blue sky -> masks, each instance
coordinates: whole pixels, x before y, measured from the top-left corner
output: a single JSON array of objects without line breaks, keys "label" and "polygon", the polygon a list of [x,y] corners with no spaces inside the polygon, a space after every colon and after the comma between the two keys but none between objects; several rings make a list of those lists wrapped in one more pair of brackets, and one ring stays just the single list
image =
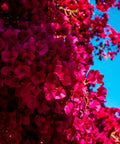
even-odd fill
[{"label": "blue sky", "polygon": [[[94,58],[94,64],[95,65],[91,66],[91,69],[97,70],[97,69],[104,75],[104,79],[103,80],[105,88],[107,88],[107,94],[106,99],[107,103],[104,105],[112,107],[119,107],[120,109],[120,90],[119,92],[120,88],[120,53],[118,53],[117,56],[116,55],[113,61],[109,60],[111,59],[105,60],[103,60],[101,61],[97,59],[99,58],[95,57]],[[119,32],[120,32],[120,9],[118,12],[117,8],[110,8],[108,12],[109,15],[109,19],[108,24],[109,24],[113,27]],[[95,4],[95,0],[90,0],[91,3]]]}]

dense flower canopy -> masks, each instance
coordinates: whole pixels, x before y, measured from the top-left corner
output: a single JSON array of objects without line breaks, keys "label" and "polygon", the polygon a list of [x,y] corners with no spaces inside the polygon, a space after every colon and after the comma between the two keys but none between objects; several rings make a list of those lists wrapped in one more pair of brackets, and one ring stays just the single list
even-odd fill
[{"label": "dense flower canopy", "polygon": [[[120,109],[116,108],[109,108],[104,105],[107,91],[104,87],[103,78],[104,76],[97,70],[89,70],[90,66],[94,64],[93,59],[93,51],[96,50],[100,60],[103,57],[109,57],[113,59],[115,54],[120,51],[120,34],[113,28],[107,24],[108,18],[107,10],[112,6],[120,8],[120,0],[117,5],[114,0],[96,0],[96,8],[103,12],[102,16],[97,15],[92,19],[94,7],[88,0],[1,0],[0,3],[0,144],[65,144],[111,144],[120,143],[120,118],[116,114],[117,112],[120,116]],[[94,39],[99,42],[99,46],[94,46],[90,39]],[[93,87],[98,83],[97,91],[93,91]],[[106,39],[106,44],[98,41],[102,39]],[[112,50],[111,45],[116,46],[117,50]]]}]

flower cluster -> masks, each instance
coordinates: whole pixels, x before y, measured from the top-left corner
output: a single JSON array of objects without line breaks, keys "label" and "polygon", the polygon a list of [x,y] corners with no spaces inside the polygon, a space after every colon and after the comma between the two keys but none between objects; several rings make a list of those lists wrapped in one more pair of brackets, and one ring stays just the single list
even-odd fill
[{"label": "flower cluster", "polygon": [[106,0],[96,0],[97,7],[96,5],[96,7],[100,10],[105,12],[112,6],[114,6],[115,2],[115,0],[110,0],[112,1]]},{"label": "flower cluster", "polygon": [[[106,26],[107,18],[105,14],[101,25],[100,18],[98,17],[91,21],[91,17],[93,13],[93,6],[86,0],[38,0],[17,0],[19,1],[12,0],[12,2],[7,0],[2,3],[0,1],[0,56],[0,143],[3,144],[51,144],[55,144],[59,142],[59,144],[82,144],[111,143],[120,142],[120,127],[119,129],[120,120],[115,114],[117,111],[120,115],[120,110],[106,107],[104,105],[106,95],[107,91],[104,87],[103,78],[104,76],[97,70],[93,70],[89,71],[90,65],[93,65],[93,57],[92,53],[95,47],[90,42],[91,39],[99,33],[101,33]],[[118,42],[117,38],[113,38],[115,34],[110,34],[113,43]],[[96,91],[92,91],[97,82],[99,86]],[[110,55],[113,56],[111,51]]]}]

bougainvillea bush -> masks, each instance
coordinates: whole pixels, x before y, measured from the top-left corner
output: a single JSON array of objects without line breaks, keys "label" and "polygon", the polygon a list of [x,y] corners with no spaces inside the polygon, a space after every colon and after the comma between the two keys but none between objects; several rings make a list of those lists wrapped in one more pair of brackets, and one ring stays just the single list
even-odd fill
[{"label": "bougainvillea bush", "polygon": [[[97,70],[89,70],[90,66],[94,64],[93,59],[93,51],[96,50],[100,60],[105,57],[113,59],[115,54],[120,51],[120,34],[113,28],[107,24],[108,18],[107,10],[112,6],[120,9],[120,1],[116,5],[115,0],[96,0],[96,8],[103,13],[101,16],[97,15],[93,17],[94,6],[87,0],[1,0],[0,3],[0,144],[113,144],[120,143],[120,117],[115,115],[117,112],[120,116],[120,109],[116,108],[109,108],[104,105],[107,91],[104,87],[103,78],[104,76]],[[90,41],[93,39],[99,43],[96,47],[95,45]],[[96,91],[92,91],[96,84],[99,84]],[[100,40],[102,39],[107,41],[103,44]],[[117,47],[116,49],[112,49],[111,45]]]}]

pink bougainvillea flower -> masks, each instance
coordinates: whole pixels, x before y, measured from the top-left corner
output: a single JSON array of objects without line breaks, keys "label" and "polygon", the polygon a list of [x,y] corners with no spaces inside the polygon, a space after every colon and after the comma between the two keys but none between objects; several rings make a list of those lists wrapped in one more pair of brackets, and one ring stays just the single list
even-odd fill
[{"label": "pink bougainvillea flower", "polygon": [[101,104],[96,100],[90,100],[89,103],[89,108],[94,109],[97,111],[99,111],[101,107]]},{"label": "pink bougainvillea flower", "polygon": [[96,1],[96,5],[97,3],[96,8],[97,8],[102,11],[105,12],[113,5],[114,5],[115,1],[116,0],[107,1],[109,0],[102,1],[104,0],[98,0],[100,1]]},{"label": "pink bougainvillea flower", "polygon": [[31,76],[31,79],[34,84],[37,85],[44,82],[45,78],[45,74],[44,70],[39,70],[41,71],[37,72]]},{"label": "pink bougainvillea flower", "polygon": [[27,76],[30,76],[30,67],[26,65],[21,64],[19,65],[15,68],[14,73],[15,73],[17,77],[21,79],[23,77],[27,74]]},{"label": "pink bougainvillea flower", "polygon": [[111,59],[112,60],[113,60],[115,56],[113,55],[118,54],[116,52],[112,51],[108,51],[108,55],[110,55]]},{"label": "pink bougainvillea flower", "polygon": [[[0,3],[0,143],[3,144],[41,144],[97,144],[112,144],[120,142],[120,120],[118,114],[120,115],[120,110],[115,108],[109,108],[104,105],[107,91],[103,86],[103,75],[97,70],[89,70],[91,65],[93,65],[93,50],[98,51],[97,56],[102,57],[108,55],[113,59],[116,52],[109,50],[111,44],[116,45],[118,44],[118,50],[120,50],[120,41],[119,43],[120,34],[113,28],[109,25],[107,25],[108,17],[107,10],[113,5],[115,0],[96,0],[96,7],[100,10],[105,12],[100,16],[98,15],[93,18],[94,6],[87,0],[10,0],[5,0],[1,0]],[[94,39],[100,44],[95,47],[90,41]],[[108,35],[109,40],[104,43],[99,41],[101,38],[106,39]],[[93,88],[97,83],[101,85],[97,87],[97,91],[93,91]],[[119,1],[117,5],[119,9]]]},{"label": "pink bougainvillea flower", "polygon": [[36,47],[39,54],[41,56],[47,53],[48,51],[48,44],[47,46],[46,41],[37,41],[36,43]]},{"label": "pink bougainvillea flower", "polygon": [[105,102],[106,95],[107,93],[107,89],[105,88],[101,85],[102,86],[98,86],[97,89],[97,95],[100,101]]},{"label": "pink bougainvillea flower", "polygon": [[[18,82],[19,82],[18,78],[15,76],[13,67],[6,66],[1,69],[1,73],[3,78],[3,83],[7,85],[9,85],[9,87],[17,87],[18,86]],[[4,78],[3,76],[4,74]]]},{"label": "pink bougainvillea flower", "polygon": [[51,90],[53,90],[58,87],[60,86],[60,82],[58,76],[57,75],[53,73],[49,73],[46,79],[46,84],[44,85],[48,85]]},{"label": "pink bougainvillea flower", "polygon": [[71,112],[72,112],[73,107],[73,103],[72,102],[68,102],[64,109],[64,110],[67,115]]},{"label": "pink bougainvillea flower", "polygon": [[39,94],[41,91],[40,87],[37,85],[38,86],[34,85],[34,87],[32,84],[32,87],[31,92],[34,93],[32,94],[36,96],[39,95]]},{"label": "pink bougainvillea flower", "polygon": [[4,66],[3,68],[2,66],[1,73],[2,75],[9,76],[12,74],[13,74],[13,69],[14,71],[13,67],[8,66]]},{"label": "pink bougainvillea flower", "polygon": [[49,100],[54,99],[52,98],[57,99],[64,99],[62,98],[66,97],[66,93],[62,86],[60,86],[60,82],[56,74],[52,73],[48,75],[44,88],[45,94],[46,99]]},{"label": "pink bougainvillea flower", "polygon": [[31,65],[33,60],[34,60],[35,56],[33,53],[23,53],[22,58],[25,62],[26,64]]},{"label": "pink bougainvillea flower", "polygon": [[41,103],[38,107],[38,113],[42,114],[43,112],[44,114],[51,109],[50,108],[46,103]]},{"label": "pink bougainvillea flower", "polygon": [[5,62],[14,62],[16,59],[18,55],[18,52],[16,51],[12,51],[4,50],[6,51],[2,51],[1,56],[1,57],[4,63]]},{"label": "pink bougainvillea flower", "polygon": [[62,99],[66,97],[66,93],[64,89],[62,88],[64,87],[58,87],[54,90],[50,90],[48,87],[44,87],[45,95],[45,97],[48,101],[52,99]]},{"label": "pink bougainvillea flower", "polygon": [[80,131],[75,131],[77,130],[73,127],[74,128],[70,128],[66,130],[67,138],[68,140],[73,141],[80,141],[81,137],[80,133],[78,132]]},{"label": "pink bougainvillea flower", "polygon": [[100,74],[101,73],[97,70],[90,70],[87,77],[87,81],[92,84],[97,83],[104,84],[102,80],[103,80],[104,75]]},{"label": "pink bougainvillea flower", "polygon": [[66,85],[71,85],[71,78],[70,73],[68,67],[63,64],[62,66],[62,64],[58,64],[57,66],[56,64],[55,72],[58,76],[62,82],[64,84],[62,85],[68,86]]},{"label": "pink bougainvillea flower", "polygon": [[8,11],[9,9],[9,7],[7,3],[3,3],[1,6],[2,10],[4,11]]},{"label": "pink bougainvillea flower", "polygon": [[56,88],[56,90],[53,90],[53,97],[56,99],[62,99],[66,97],[66,93],[64,89],[62,88],[64,87],[60,87]]},{"label": "pink bougainvillea flower", "polygon": [[103,81],[104,75],[100,74],[100,73],[99,71],[97,78],[97,83],[104,84]]},{"label": "pink bougainvillea flower", "polygon": [[23,105],[29,106],[28,107],[29,109],[34,110],[35,110],[35,109],[37,106],[37,101],[36,96],[29,94],[31,95],[27,95],[27,96],[22,98],[22,101]]},{"label": "pink bougainvillea flower", "polygon": [[24,43],[24,51],[25,49],[27,53],[30,52],[28,53],[33,53],[33,55],[35,51],[35,47],[34,40],[33,42],[30,38],[29,41]]},{"label": "pink bougainvillea flower", "polygon": [[80,130],[81,125],[83,125],[82,121],[80,121],[82,120],[77,117],[76,116],[73,123],[73,127],[74,126],[76,130]]},{"label": "pink bougainvillea flower", "polygon": [[36,125],[37,125],[39,128],[46,119],[42,116],[38,115],[37,115],[36,115],[34,120]]}]

